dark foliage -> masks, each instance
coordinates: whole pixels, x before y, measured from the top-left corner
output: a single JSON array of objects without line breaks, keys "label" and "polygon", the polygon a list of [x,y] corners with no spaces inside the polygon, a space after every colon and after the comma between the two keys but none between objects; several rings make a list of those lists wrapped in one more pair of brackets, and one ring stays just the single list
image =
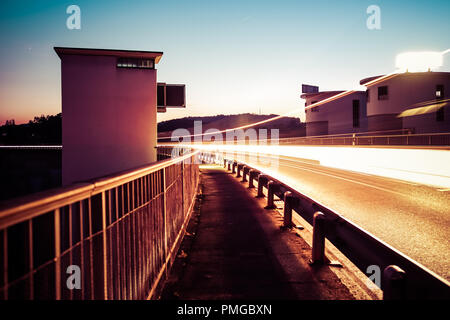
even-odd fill
[{"label": "dark foliage", "polygon": [[59,114],[36,117],[28,122],[27,124],[15,125],[14,120],[7,121],[5,125],[0,126],[0,145],[62,145],[62,117],[60,112]]}]

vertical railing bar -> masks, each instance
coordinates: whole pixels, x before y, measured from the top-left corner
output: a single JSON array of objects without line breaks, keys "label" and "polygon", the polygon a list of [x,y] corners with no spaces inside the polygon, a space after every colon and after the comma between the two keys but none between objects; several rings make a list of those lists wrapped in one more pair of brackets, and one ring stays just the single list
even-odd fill
[{"label": "vertical railing bar", "polygon": [[181,163],[181,179],[182,197],[182,216],[184,219],[185,213],[185,208],[186,210],[185,201],[185,196],[184,179],[185,181],[184,172],[184,160],[182,160]]},{"label": "vertical railing bar", "polygon": [[92,231],[92,204],[91,197],[89,197],[88,200],[88,210],[89,230],[89,238],[90,238],[89,242],[89,246],[90,266],[90,281],[91,291],[90,289],[91,296],[91,300],[94,300],[94,277],[93,262],[94,264],[93,257],[93,250],[92,245],[93,247]]},{"label": "vertical railing bar", "polygon": [[107,213],[108,217],[107,227],[106,229],[107,235],[109,230],[109,236],[107,241],[108,247],[108,265],[110,269],[109,272],[108,287],[111,293],[108,297],[108,299],[115,299],[115,289],[114,285],[113,260],[113,228],[112,224],[113,216],[113,206],[112,193],[115,192],[115,189],[111,189],[106,192],[108,192],[108,207],[109,209]]},{"label": "vertical railing bar", "polygon": [[[79,204],[79,208],[80,228],[80,264],[81,264],[80,268],[84,271],[84,227],[83,223],[84,223],[83,217],[84,215],[84,201],[80,201]],[[81,277],[81,284],[82,282],[81,289],[81,299],[84,299],[85,294],[84,277],[85,279],[84,272],[82,272]]]},{"label": "vertical railing bar", "polygon": [[102,193],[101,191],[102,219],[102,223],[103,245],[103,271],[104,289],[104,300],[108,300],[108,274],[107,265],[108,267],[107,260],[107,240],[106,229],[107,225],[106,220],[106,192],[109,192],[107,191],[103,191]]},{"label": "vertical railing bar", "polygon": [[116,240],[117,266],[117,275],[118,279],[116,279],[117,287],[117,292],[115,296],[115,298],[121,299],[122,287],[121,285],[122,281],[120,266],[121,255],[120,254],[120,243],[119,238],[120,240],[121,227],[120,229],[121,222],[117,222],[119,213],[119,195],[118,197],[119,192],[118,191],[119,187],[116,187],[115,190],[116,198],[115,196],[116,204],[115,208],[116,220],[115,228],[116,230],[116,235],[115,242]]},{"label": "vertical railing bar", "polygon": [[[143,280],[143,258],[144,254],[143,249],[143,231],[144,233],[142,219],[144,211],[143,209],[140,209],[137,216],[138,224],[138,258],[138,285],[139,289],[138,294],[138,299],[142,299],[143,285],[144,281]],[[141,179],[140,189],[141,193],[142,194],[143,188],[143,180]]]},{"label": "vertical railing bar", "polygon": [[163,210],[162,214],[163,218],[164,241],[164,260],[167,258],[168,254],[168,240],[167,236],[168,230],[167,221],[167,217],[166,190],[166,168],[162,168],[161,174],[162,184],[161,183],[163,198],[163,206],[162,210]]},{"label": "vertical railing bar", "polygon": [[[140,284],[140,292],[139,299],[143,299],[145,297],[141,294],[145,292],[144,279],[144,259],[145,255],[144,246],[144,240],[145,232],[143,220],[146,208],[144,208],[140,210],[139,219],[139,230],[140,234],[139,249],[139,253],[140,261],[139,259],[140,280],[139,278]],[[140,191],[142,204],[146,203],[145,194],[145,179],[143,176],[141,179],[141,189]]]},{"label": "vertical railing bar", "polygon": [[34,263],[33,258],[33,230],[32,219],[28,219],[28,229],[29,237],[28,241],[29,251],[29,262],[30,282],[30,300],[34,300],[34,277],[33,272],[34,266],[33,268]]},{"label": "vertical railing bar", "polygon": [[[134,211],[131,214],[131,235],[132,243],[131,241],[132,248],[133,258],[132,256],[133,262],[132,278],[133,280],[133,294],[132,299],[136,299],[138,290],[137,285],[137,276],[136,253],[136,212]],[[131,184],[132,190],[131,194],[132,196],[132,206],[133,211],[137,202],[137,189],[136,191],[137,185],[137,180],[133,180]]]},{"label": "vertical railing bar", "polygon": [[5,300],[8,300],[8,252],[7,233],[8,229],[6,227],[3,231],[3,271],[4,269],[3,276],[4,288],[5,288],[4,292],[4,296]]},{"label": "vertical railing bar", "polygon": [[61,261],[60,256],[61,250],[60,227],[60,207],[54,211],[54,244],[55,266],[55,300],[61,300]]},{"label": "vertical railing bar", "polygon": [[[126,217],[121,221],[120,226],[120,231],[122,239],[122,244],[120,247],[121,251],[120,253],[122,265],[121,269],[122,281],[122,295],[121,299],[126,300],[127,298],[127,284],[126,269],[128,262],[126,261],[125,244],[126,239],[125,234],[125,221]],[[126,184],[125,184],[123,185],[122,186],[121,198],[122,208],[122,213],[124,217],[125,215],[125,192]]]},{"label": "vertical railing bar", "polygon": [[[68,206],[69,210],[69,248],[72,248],[73,244],[73,227],[72,222],[73,214],[72,205],[70,205]],[[73,249],[71,249],[69,255],[69,265],[72,265],[73,263]],[[69,290],[69,296],[70,300],[73,300],[73,290]]]},{"label": "vertical railing bar", "polygon": [[[128,204],[128,212],[126,213],[128,222],[125,227],[125,236],[127,240],[126,243],[128,256],[127,254],[127,262],[131,262],[131,237],[130,224],[131,216],[129,215],[130,205],[130,184],[128,183],[126,184],[127,192],[127,198],[126,200]],[[127,263],[128,269],[126,272],[127,277],[127,281],[126,285],[128,293],[128,299],[132,299],[133,295],[133,289],[131,285],[132,283],[132,272],[131,263]]]}]

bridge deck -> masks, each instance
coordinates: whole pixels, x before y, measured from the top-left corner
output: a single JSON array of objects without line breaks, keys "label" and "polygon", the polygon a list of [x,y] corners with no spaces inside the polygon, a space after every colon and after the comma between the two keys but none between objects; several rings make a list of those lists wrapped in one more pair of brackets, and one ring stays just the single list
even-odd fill
[{"label": "bridge deck", "polygon": [[162,299],[355,299],[349,290],[327,266],[313,267],[308,264],[311,253],[311,249],[306,242],[292,231],[282,231],[280,227],[282,223],[281,217],[276,211],[264,209],[262,201],[251,196],[245,189],[244,184],[219,167],[210,166],[201,168],[202,176],[203,199],[199,212],[193,215],[170,276],[161,296]]}]

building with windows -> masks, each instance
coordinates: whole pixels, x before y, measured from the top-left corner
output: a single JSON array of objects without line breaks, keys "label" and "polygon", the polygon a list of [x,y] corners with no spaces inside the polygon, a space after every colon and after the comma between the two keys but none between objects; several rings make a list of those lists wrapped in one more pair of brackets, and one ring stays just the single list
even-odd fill
[{"label": "building with windows", "polygon": [[[360,85],[366,85],[367,89],[367,109],[368,131],[381,131],[402,129],[406,129],[413,133],[425,133],[446,132],[450,132],[450,107],[448,103],[450,82],[450,73],[446,72],[406,72],[383,78],[377,77],[366,78],[360,81]],[[382,80],[376,81],[377,78]]]},{"label": "building with windows", "polygon": [[165,112],[167,107],[185,107],[185,85],[168,85],[164,83],[158,85],[156,65],[162,57],[162,52],[99,49],[65,48],[56,47],[55,50],[61,60],[62,110],[62,184],[66,185],[99,177],[148,164],[157,160],[156,150],[157,140],[157,111]]},{"label": "building with windows", "polygon": [[[301,98],[305,99],[306,135],[311,136],[369,132],[388,133],[406,131],[413,133],[427,133],[450,132],[450,106],[449,102],[450,72],[406,72],[385,76],[378,76],[362,79],[359,83],[367,87],[366,91],[353,91],[344,93],[344,91],[326,91],[320,92],[316,90],[306,90],[303,86]],[[339,94],[338,98],[331,98]]]},{"label": "building with windows", "polygon": [[338,94],[342,94],[345,91],[324,91],[320,92],[302,93],[301,98],[305,99],[305,108],[311,105],[319,103],[318,105],[309,109],[305,109],[306,125],[306,136],[332,135],[337,134],[363,132],[367,131],[366,102],[366,95],[365,91],[359,91],[353,92],[337,99],[320,104],[320,102],[330,98]]}]

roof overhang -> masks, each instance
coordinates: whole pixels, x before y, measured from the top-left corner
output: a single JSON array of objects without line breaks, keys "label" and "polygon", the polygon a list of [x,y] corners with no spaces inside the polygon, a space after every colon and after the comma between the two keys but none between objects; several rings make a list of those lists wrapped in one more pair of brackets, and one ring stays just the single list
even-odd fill
[{"label": "roof overhang", "polygon": [[153,59],[155,62],[155,64],[159,62],[164,52],[150,51],[122,50],[114,49],[106,49],[84,48],[56,47],[54,47],[55,52],[57,53],[60,58],[64,55],[79,55],[102,56],[111,56],[128,58],[132,58]]}]

